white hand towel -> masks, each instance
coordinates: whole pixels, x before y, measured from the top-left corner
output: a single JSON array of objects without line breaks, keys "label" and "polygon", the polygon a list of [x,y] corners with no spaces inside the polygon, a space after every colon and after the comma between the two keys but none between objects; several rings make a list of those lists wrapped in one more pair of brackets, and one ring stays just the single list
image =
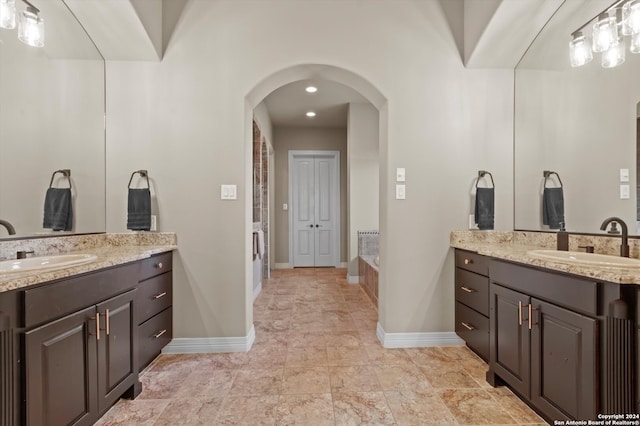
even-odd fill
[{"label": "white hand towel", "polygon": [[264,236],[264,231],[260,229],[255,231],[257,235],[258,239],[258,256],[262,259],[264,256],[265,249]]}]

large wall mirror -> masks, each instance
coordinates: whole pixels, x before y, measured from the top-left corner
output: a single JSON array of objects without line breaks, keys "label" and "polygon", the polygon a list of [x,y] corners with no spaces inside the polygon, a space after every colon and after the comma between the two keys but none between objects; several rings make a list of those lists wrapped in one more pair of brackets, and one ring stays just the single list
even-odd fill
[{"label": "large wall mirror", "polygon": [[[515,228],[521,230],[550,230],[542,221],[542,194],[545,170],[557,172],[562,181],[566,227],[568,231],[591,233],[598,233],[604,218],[617,215],[628,224],[630,234],[638,234],[638,183],[637,160],[639,154],[637,137],[640,95],[640,54],[629,53],[627,40],[626,62],[616,68],[606,69],[601,66],[600,54],[595,54],[590,64],[577,68],[571,68],[569,58],[569,43],[571,33],[612,4],[612,0],[565,0],[523,57],[515,71],[515,175],[514,220]],[[629,185],[629,198],[621,199],[620,185]],[[628,183],[621,178],[621,169],[629,171]],[[559,182],[553,177],[546,186],[559,186]]]},{"label": "large wall mirror", "polygon": [[[105,232],[105,66],[103,58],[63,0],[30,0],[39,10],[45,26],[45,45],[41,48],[30,47],[18,40],[18,29],[0,29],[0,219],[10,222],[16,230],[14,237],[59,234],[43,227],[44,199],[54,171],[64,169],[70,169],[73,198],[73,226],[70,233]],[[53,187],[68,187],[68,181],[62,174],[57,174],[53,182]],[[17,14],[21,13],[26,6],[22,1],[16,0]],[[8,232],[0,225],[0,238],[7,238]]]}]

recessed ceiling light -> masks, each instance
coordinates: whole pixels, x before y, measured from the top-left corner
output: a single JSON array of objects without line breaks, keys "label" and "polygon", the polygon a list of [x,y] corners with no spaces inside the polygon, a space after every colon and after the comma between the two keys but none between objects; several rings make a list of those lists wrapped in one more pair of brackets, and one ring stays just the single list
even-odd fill
[{"label": "recessed ceiling light", "polygon": [[308,111],[307,113],[306,111],[306,116],[310,118],[312,118],[316,116],[316,113],[312,111]]},{"label": "recessed ceiling light", "polygon": [[318,91],[317,87],[313,86],[309,86],[305,88],[305,91],[309,93],[314,93]]}]

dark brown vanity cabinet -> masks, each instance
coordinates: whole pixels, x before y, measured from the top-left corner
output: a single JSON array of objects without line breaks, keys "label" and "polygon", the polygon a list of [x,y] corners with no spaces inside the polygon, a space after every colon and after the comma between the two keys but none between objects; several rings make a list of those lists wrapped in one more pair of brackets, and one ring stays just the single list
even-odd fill
[{"label": "dark brown vanity cabinet", "polygon": [[472,252],[456,249],[455,256],[456,267],[455,272],[455,331],[466,343],[468,347],[485,360],[489,358],[489,281],[488,275],[489,261],[487,257]]},{"label": "dark brown vanity cabinet", "polygon": [[597,419],[598,414],[619,414],[635,412],[635,385],[631,378],[635,373],[635,362],[631,344],[634,340],[634,319],[627,316],[627,307],[632,298],[625,286],[592,281],[587,279],[493,259],[490,263],[490,350],[488,381],[494,385],[505,382],[549,420],[578,419]]}]

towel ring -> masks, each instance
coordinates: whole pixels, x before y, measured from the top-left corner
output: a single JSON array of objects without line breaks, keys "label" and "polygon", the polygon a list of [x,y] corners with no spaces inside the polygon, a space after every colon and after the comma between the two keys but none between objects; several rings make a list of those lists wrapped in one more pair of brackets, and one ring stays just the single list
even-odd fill
[{"label": "towel ring", "polygon": [[476,180],[476,186],[475,184],[476,189],[478,188],[479,180],[484,177],[488,174],[491,180],[492,188],[495,188],[495,184],[491,173],[487,171],[481,170],[479,171],[478,172],[478,176]]},{"label": "towel ring", "polygon": [[555,174],[560,184],[560,188],[563,188],[563,184],[560,177],[558,173],[554,171],[550,171],[546,170],[544,171],[543,172],[543,177],[545,178],[543,187],[546,188],[547,181],[551,176]]},{"label": "towel ring", "polygon": [[71,175],[70,169],[62,169],[54,171],[51,177],[49,188],[53,188],[53,182],[56,174],[60,173],[65,177],[67,178],[69,185],[69,189],[73,188],[72,187],[72,184],[70,179],[70,175]]},{"label": "towel ring", "polygon": [[139,171],[134,171],[131,176],[128,185],[128,189],[131,189],[131,185],[133,178],[135,174],[140,174],[140,176],[145,178],[147,183],[147,188],[150,189],[148,174],[147,170],[137,170]]}]

